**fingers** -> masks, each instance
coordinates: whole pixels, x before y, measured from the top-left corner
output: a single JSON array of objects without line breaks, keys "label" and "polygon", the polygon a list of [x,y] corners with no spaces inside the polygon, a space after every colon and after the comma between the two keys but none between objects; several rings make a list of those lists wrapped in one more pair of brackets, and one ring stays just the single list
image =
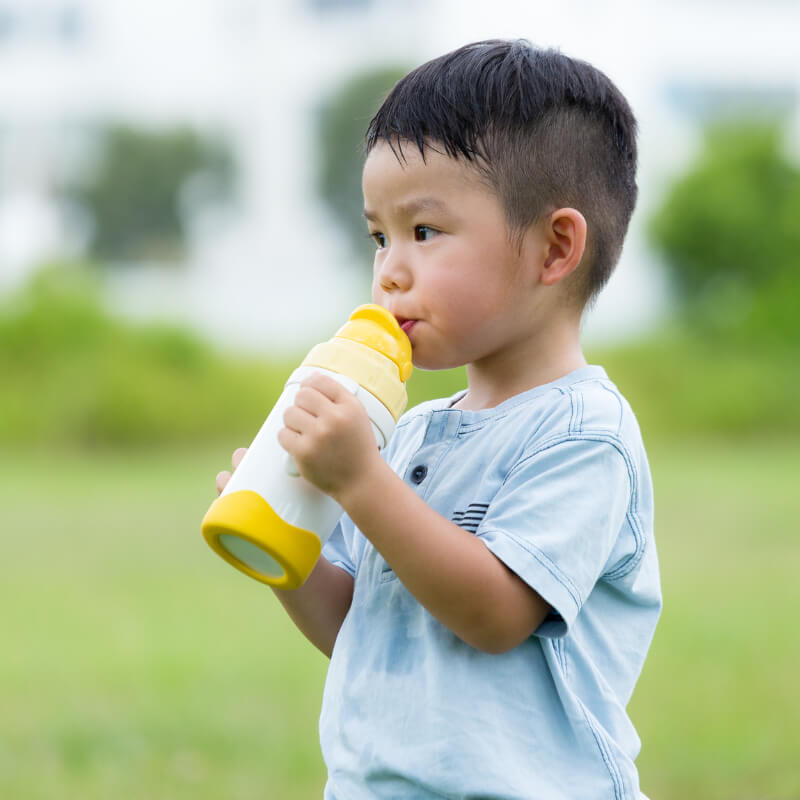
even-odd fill
[{"label": "fingers", "polygon": [[300,437],[299,433],[286,427],[280,430],[277,437],[279,443],[287,452],[292,453],[296,450],[296,446]]},{"label": "fingers", "polygon": [[332,411],[331,406],[336,404],[343,399],[340,393],[341,385],[336,381],[327,376],[317,373],[303,381],[295,396],[293,403],[284,413],[283,420],[286,427],[292,431],[302,433],[316,419]]},{"label": "fingers", "polygon": [[294,406],[302,410],[315,417],[320,415],[324,410],[325,406],[331,403],[331,399],[314,387],[302,385],[299,389],[294,399]]},{"label": "fingers", "polygon": [[310,376],[301,382],[301,387],[309,387],[319,392],[333,402],[341,402],[347,395],[351,394],[344,386],[328,375],[321,373],[314,373]]},{"label": "fingers", "polygon": [[[232,476],[232,471],[220,471],[216,476],[215,481],[216,490],[219,495],[222,492]],[[232,455],[232,466],[234,471],[238,467],[247,451],[247,448],[242,447],[236,449]]]},{"label": "fingers", "polygon": [[[314,373],[301,383],[292,405],[284,413],[283,421],[285,426],[278,434],[278,440],[282,447],[292,453],[296,453],[301,436],[317,418],[323,416],[328,412],[334,412],[332,417],[328,416],[328,420],[337,418],[342,419],[347,413],[347,405],[349,401],[358,402],[350,391],[333,378],[322,373]],[[231,479],[232,473],[239,465],[247,452],[247,448],[237,448],[232,455],[232,470],[221,471],[216,476],[215,482],[217,493],[221,493]]]},{"label": "fingers", "polygon": [[[295,409],[299,409],[312,417],[319,417],[336,410],[332,407],[342,407],[356,401],[352,392],[330,377],[321,373],[315,373],[302,382],[294,398],[293,405]],[[304,416],[291,413],[299,426],[304,422]],[[287,423],[287,427],[300,430],[298,426]]]},{"label": "fingers", "polygon": [[293,432],[300,433],[308,429],[308,427],[318,415],[311,413],[295,405],[286,409],[283,416],[283,420],[285,427]]},{"label": "fingers", "polygon": [[216,486],[216,490],[219,495],[230,480],[232,473],[229,471],[222,471],[217,474],[215,482]]},{"label": "fingers", "polygon": [[234,470],[238,467],[243,458],[247,451],[247,448],[241,447],[235,450],[232,456],[232,465]]}]

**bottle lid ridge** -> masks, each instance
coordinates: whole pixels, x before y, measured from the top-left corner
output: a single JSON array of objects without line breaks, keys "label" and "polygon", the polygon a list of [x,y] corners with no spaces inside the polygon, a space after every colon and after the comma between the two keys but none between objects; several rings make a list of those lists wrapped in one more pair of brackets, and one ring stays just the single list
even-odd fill
[{"label": "bottle lid ridge", "polygon": [[336,333],[336,338],[349,339],[376,350],[394,362],[398,368],[400,380],[404,382],[408,379],[413,369],[411,343],[393,315],[386,309],[376,304],[364,304],[354,310],[347,321]]}]

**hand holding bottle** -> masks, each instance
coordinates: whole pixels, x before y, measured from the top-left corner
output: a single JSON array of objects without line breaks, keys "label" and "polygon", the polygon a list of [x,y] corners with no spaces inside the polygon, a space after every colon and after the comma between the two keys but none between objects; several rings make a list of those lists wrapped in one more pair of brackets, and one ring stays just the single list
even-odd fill
[{"label": "hand holding bottle", "polygon": [[381,306],[367,305],[357,308],[333,339],[315,346],[295,372],[248,450],[241,455],[234,475],[218,475],[219,498],[210,507],[201,525],[206,542],[225,560],[252,577],[282,590],[296,588],[307,578],[319,556],[323,542],[330,536],[342,511],[335,498],[356,475],[363,473],[390,437],[407,401],[404,383],[411,371],[411,345],[395,318]]},{"label": "hand holding bottle", "polygon": [[381,458],[365,408],[353,393],[328,375],[318,373],[310,376],[302,382],[294,401],[284,414],[284,428],[278,432],[278,442],[293,458],[302,476],[320,490],[338,500],[341,490],[368,470],[374,459]]}]

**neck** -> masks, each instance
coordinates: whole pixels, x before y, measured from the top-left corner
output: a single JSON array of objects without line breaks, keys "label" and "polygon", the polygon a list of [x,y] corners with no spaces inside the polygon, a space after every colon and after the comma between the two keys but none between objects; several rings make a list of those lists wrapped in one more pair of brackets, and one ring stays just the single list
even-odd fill
[{"label": "neck", "polygon": [[457,408],[476,410],[495,407],[509,398],[535,387],[554,381],[587,364],[581,348],[579,325],[565,323],[559,326],[547,328],[545,335],[529,337],[484,360],[467,365],[468,393],[456,404]]}]

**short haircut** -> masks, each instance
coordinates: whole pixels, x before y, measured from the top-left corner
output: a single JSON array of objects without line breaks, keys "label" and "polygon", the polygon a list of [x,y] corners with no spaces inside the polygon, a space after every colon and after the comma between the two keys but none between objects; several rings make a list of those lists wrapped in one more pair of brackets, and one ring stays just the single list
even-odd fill
[{"label": "short haircut", "polygon": [[420,66],[398,81],[372,120],[366,134],[366,153],[383,140],[402,154],[403,142],[414,144],[425,158],[425,147],[440,148],[449,156],[471,162],[500,198],[511,232],[520,235],[531,225],[560,207],[575,207],[587,219],[587,247],[577,280],[582,302],[591,301],[608,280],[618,260],[636,200],[636,120],[624,96],[604,73],[585,62],[568,57],[553,49],[538,49],[525,40],[489,40],[469,44]]}]

